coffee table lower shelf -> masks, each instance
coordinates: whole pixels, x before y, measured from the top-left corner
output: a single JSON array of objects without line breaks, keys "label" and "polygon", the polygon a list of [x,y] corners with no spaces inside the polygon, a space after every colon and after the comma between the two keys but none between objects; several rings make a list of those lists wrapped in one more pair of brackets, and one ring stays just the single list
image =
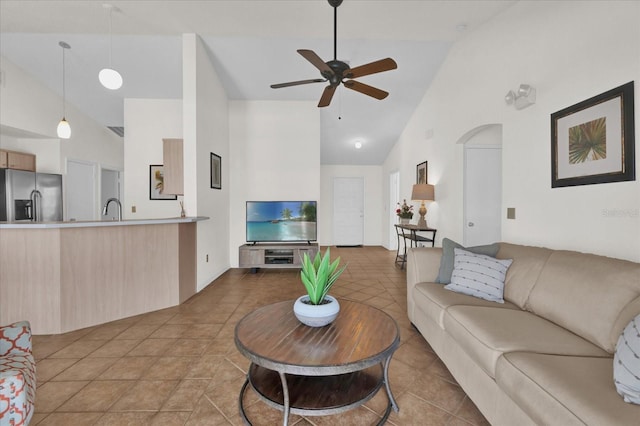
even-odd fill
[{"label": "coffee table lower shelf", "polygon": [[[251,424],[246,416],[243,405],[243,398],[249,384],[263,401],[272,407],[284,411],[288,410],[292,414],[314,416],[328,415],[341,413],[360,406],[370,400],[386,382],[382,364],[375,365],[366,369],[349,373],[327,376],[305,376],[280,373],[257,365],[251,364],[246,380],[240,393],[239,400],[240,413],[243,419],[247,424]],[[385,412],[378,425],[385,423],[394,405],[392,396],[388,395],[389,403]],[[287,424],[288,415],[285,411],[284,425]],[[286,385],[286,396],[284,391]]]}]

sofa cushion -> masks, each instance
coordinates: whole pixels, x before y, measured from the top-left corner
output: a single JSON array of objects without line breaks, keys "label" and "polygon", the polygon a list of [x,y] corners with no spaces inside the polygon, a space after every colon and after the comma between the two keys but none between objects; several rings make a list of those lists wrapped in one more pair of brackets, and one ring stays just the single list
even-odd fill
[{"label": "sofa cushion", "polygon": [[613,373],[613,363],[611,358],[583,357],[514,352],[505,355],[498,360],[496,371],[496,382],[512,399],[524,411],[538,424],[553,424],[562,425],[581,424],[604,425],[627,425],[638,424],[640,420],[640,406],[624,403],[622,398],[617,394],[611,377]]},{"label": "sofa cushion", "polygon": [[517,306],[509,302],[503,304],[499,304],[467,295],[446,290],[443,285],[436,283],[419,283],[414,287],[413,294],[413,298],[417,307],[428,317],[442,328],[444,328],[444,324],[443,320],[446,309],[451,306],[462,305],[490,307],[512,309],[519,309]]},{"label": "sofa cushion", "polygon": [[546,262],[553,251],[549,249],[545,248],[527,246],[505,243],[500,243],[500,249],[495,257],[502,259],[513,259],[513,262],[509,268],[505,280],[504,299],[512,302],[522,309],[525,309],[525,305],[530,293],[538,278]]},{"label": "sofa cushion", "polygon": [[526,306],[527,309],[581,336],[613,354],[617,341],[623,328],[638,313],[624,308],[640,297],[640,264],[596,255],[565,251],[555,251],[549,258],[529,296]]},{"label": "sofa cushion", "polygon": [[454,269],[451,278],[451,283],[445,286],[445,289],[464,294],[499,303],[504,303],[503,295],[504,293],[504,284],[506,273],[512,262],[512,259],[498,259],[488,256],[477,254],[457,248],[453,250],[455,254]]},{"label": "sofa cushion", "polygon": [[478,246],[466,248],[460,244],[453,241],[445,237],[442,242],[442,256],[438,275],[435,281],[437,283],[446,284],[450,283],[451,276],[454,268],[454,256],[455,258],[454,249],[456,248],[463,249],[475,253],[495,257],[500,247],[498,243],[495,243],[490,245]]},{"label": "sofa cushion", "polygon": [[448,308],[443,320],[445,329],[465,351],[490,377],[495,377],[495,366],[498,359],[503,353],[518,351],[527,351],[553,354],[610,357],[607,352],[578,336],[544,319],[526,311],[477,306],[465,306],[459,305]]},{"label": "sofa cushion", "polygon": [[614,365],[613,370],[615,386],[619,394],[623,397],[625,402],[636,404],[640,405],[640,315],[638,315],[626,326],[621,335],[616,346],[616,351],[614,357]]}]

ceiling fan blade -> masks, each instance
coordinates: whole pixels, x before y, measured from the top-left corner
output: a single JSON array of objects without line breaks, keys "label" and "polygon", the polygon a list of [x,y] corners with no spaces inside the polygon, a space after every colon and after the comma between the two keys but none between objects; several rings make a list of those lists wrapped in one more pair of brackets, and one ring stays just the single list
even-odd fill
[{"label": "ceiling fan blade", "polygon": [[273,84],[270,87],[275,89],[280,88],[306,84],[323,82],[327,81],[324,79],[308,79],[310,80],[305,80],[289,82],[285,83]]},{"label": "ceiling fan blade", "polygon": [[351,69],[346,72],[344,78],[355,78],[377,73],[392,70],[397,68],[397,64],[392,58],[386,58],[381,60],[376,61],[360,66]]},{"label": "ceiling fan blade", "polygon": [[325,88],[318,104],[318,107],[325,107],[329,105],[331,101],[337,87],[338,86],[330,85],[326,87]]},{"label": "ceiling fan blade", "polygon": [[381,100],[387,97],[389,93],[380,89],[359,82],[354,80],[343,81],[344,86],[348,88],[359,92],[364,94],[375,98]]},{"label": "ceiling fan blade", "polygon": [[314,52],[312,50],[302,49],[298,49],[297,52],[301,55],[317,68],[323,73],[329,73],[332,75],[334,74],[333,70]]}]

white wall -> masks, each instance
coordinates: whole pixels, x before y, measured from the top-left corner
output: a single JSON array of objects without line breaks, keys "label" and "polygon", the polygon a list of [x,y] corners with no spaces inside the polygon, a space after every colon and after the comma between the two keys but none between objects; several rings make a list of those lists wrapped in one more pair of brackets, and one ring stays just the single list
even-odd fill
[{"label": "white wall", "polygon": [[60,148],[61,140],[57,138],[35,138],[15,137],[4,134],[0,134],[0,146],[3,149],[28,153],[36,155],[36,172],[61,174],[64,168],[60,160]]},{"label": "white wall", "polygon": [[[184,131],[185,207],[189,216],[205,216],[210,218],[197,224],[197,282],[199,291],[224,272],[230,267],[229,252],[229,196],[230,192],[229,123],[228,101],[225,91],[213,66],[206,48],[199,37],[194,34],[184,34],[183,39],[183,71]],[[210,156],[212,152],[222,157],[222,190],[212,189],[210,185]]]},{"label": "white wall", "polygon": [[[322,203],[320,188],[320,114],[315,102],[231,101],[229,106],[230,154],[230,232],[229,254],[232,266],[238,267],[238,247],[246,242],[245,220],[246,200],[317,200]],[[318,234],[324,233],[324,223],[318,222]]]},{"label": "white wall", "polygon": [[334,178],[347,177],[361,177],[364,181],[364,245],[382,245],[382,221],[387,222],[384,210],[382,189],[382,166],[334,166],[326,165],[321,167],[321,189],[320,202],[318,206],[318,221],[322,226],[319,232],[319,245],[334,245],[333,236],[333,184]]},{"label": "white wall", "polygon": [[[118,170],[123,170],[124,153],[123,140],[108,129],[101,125],[67,102],[66,107],[66,117],[72,129],[71,139],[61,140],[57,138],[56,129],[62,115],[62,97],[36,80],[30,75],[4,57],[0,57],[0,68],[3,74],[3,83],[0,87],[0,124],[3,129],[26,134],[32,134],[34,138],[13,136],[4,134],[0,137],[0,144],[3,148],[36,154],[36,171],[66,175],[66,160],[71,159],[88,162]],[[95,187],[96,194],[100,189],[100,181],[96,178]]]},{"label": "white wall", "polygon": [[[454,45],[441,69],[384,165],[384,175],[394,169],[401,169],[402,188],[410,192],[410,183],[414,178],[416,158],[429,161],[429,182],[436,185],[436,202],[429,207],[429,223],[438,228],[438,241],[445,237],[462,241],[462,184],[463,146],[455,143],[468,131],[482,125],[495,123],[503,125],[503,240],[518,243],[576,250],[640,261],[640,181],[551,189],[550,114],[561,109],[635,79],[635,97],[640,100],[640,28],[637,24],[640,8],[639,2],[556,1],[552,2],[523,1],[516,4]],[[519,111],[505,104],[504,94],[526,82],[537,88],[537,104]],[[506,220],[506,207],[516,207],[516,220]],[[640,150],[636,148],[636,169],[640,164]],[[640,126],[636,125],[636,141],[640,141]],[[425,139],[428,130],[434,136]],[[636,124],[640,115],[636,107]]]},{"label": "white wall", "polygon": [[[150,200],[149,191],[149,166],[163,164],[163,138],[182,138],[183,133],[182,128],[182,99],[125,99],[124,108],[124,162],[125,174],[124,178],[123,217],[127,219],[142,219],[176,217],[180,217],[180,206],[178,200]],[[132,206],[136,206],[136,213],[132,213]]]}]

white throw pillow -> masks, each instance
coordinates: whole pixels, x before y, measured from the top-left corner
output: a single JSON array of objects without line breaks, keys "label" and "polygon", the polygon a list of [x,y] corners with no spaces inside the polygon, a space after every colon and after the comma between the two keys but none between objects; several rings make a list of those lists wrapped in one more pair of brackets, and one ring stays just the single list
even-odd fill
[{"label": "white throw pillow", "polygon": [[443,288],[453,291],[500,303],[504,303],[503,295],[504,293],[504,284],[507,271],[512,262],[512,259],[497,259],[492,257],[474,253],[456,248],[454,250],[455,257],[454,264],[454,269],[451,278],[451,283]]},{"label": "white throw pillow", "polygon": [[614,357],[614,365],[613,372],[615,385],[618,393],[623,397],[625,402],[640,405],[640,315],[638,315],[626,326],[618,340]]}]

